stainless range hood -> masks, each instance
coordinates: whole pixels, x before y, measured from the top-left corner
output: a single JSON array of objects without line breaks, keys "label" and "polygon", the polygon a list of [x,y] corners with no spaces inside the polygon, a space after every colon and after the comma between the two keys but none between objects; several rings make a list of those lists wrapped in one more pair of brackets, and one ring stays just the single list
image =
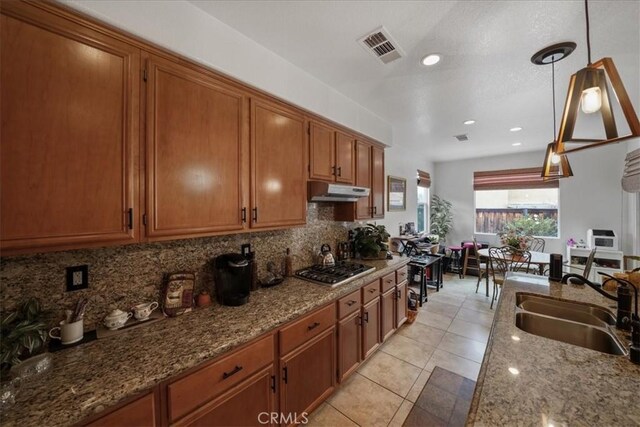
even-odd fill
[{"label": "stainless range hood", "polygon": [[308,202],[356,202],[358,199],[369,196],[370,192],[369,188],[360,187],[316,181],[310,181],[308,184]]}]

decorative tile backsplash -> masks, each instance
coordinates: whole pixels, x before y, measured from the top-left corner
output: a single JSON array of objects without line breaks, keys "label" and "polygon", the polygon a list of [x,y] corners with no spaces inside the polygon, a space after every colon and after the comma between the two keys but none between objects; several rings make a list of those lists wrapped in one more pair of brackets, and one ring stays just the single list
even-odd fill
[{"label": "decorative tile backsplash", "polygon": [[[294,270],[315,263],[312,254],[324,243],[329,243],[335,251],[337,242],[346,240],[348,231],[353,224],[333,221],[333,207],[309,203],[308,208],[307,225],[291,229],[154,243],[48,253],[25,256],[0,258],[0,305],[3,311],[12,308],[29,297],[39,297],[45,310],[49,310],[51,324],[63,319],[64,310],[73,307],[80,297],[89,298],[84,325],[86,330],[94,329],[106,314],[116,307],[126,311],[135,304],[159,300],[164,274],[180,271],[191,271],[197,274],[197,290],[206,289],[213,293],[213,273],[208,262],[218,255],[231,252],[240,252],[240,244],[251,243],[258,263],[258,277],[263,278],[266,273],[266,263],[272,260],[281,271],[286,248],[290,248],[294,258]],[[89,265],[89,289],[66,292],[66,267],[83,264]]]}]

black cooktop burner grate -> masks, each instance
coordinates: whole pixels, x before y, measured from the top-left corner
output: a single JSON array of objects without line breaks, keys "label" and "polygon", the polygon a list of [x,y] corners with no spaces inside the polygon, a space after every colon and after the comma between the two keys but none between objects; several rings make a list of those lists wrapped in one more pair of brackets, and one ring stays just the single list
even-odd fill
[{"label": "black cooktop burner grate", "polygon": [[375,269],[376,268],[367,265],[342,261],[333,266],[314,265],[310,267],[296,271],[296,276],[309,281],[325,285],[336,286],[347,282],[363,275]]}]

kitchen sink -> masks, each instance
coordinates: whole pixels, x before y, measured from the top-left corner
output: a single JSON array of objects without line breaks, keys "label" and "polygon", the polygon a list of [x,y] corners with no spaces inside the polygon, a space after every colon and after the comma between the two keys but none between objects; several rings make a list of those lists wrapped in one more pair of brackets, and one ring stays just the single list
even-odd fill
[{"label": "kitchen sink", "polygon": [[517,293],[516,296],[516,305],[526,311],[545,315],[557,318],[564,319],[596,326],[615,325],[616,321],[614,314],[603,308],[592,304],[584,304],[561,300],[558,300],[546,297]]},{"label": "kitchen sink", "polygon": [[520,329],[532,334],[551,339],[614,355],[626,355],[624,347],[615,336],[608,332],[604,329],[585,324],[522,311],[516,314],[516,326]]}]

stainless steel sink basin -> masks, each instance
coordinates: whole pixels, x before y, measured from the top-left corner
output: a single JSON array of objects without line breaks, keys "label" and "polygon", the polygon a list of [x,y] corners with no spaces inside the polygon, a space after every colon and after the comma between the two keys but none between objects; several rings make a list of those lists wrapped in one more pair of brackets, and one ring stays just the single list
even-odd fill
[{"label": "stainless steel sink basin", "polygon": [[626,355],[624,347],[615,336],[611,334],[604,329],[581,323],[521,311],[516,314],[516,326],[520,329],[532,334],[551,339],[613,355]]},{"label": "stainless steel sink basin", "polygon": [[592,304],[584,304],[558,300],[547,297],[518,293],[516,295],[516,305],[521,308],[527,311],[554,317],[588,324],[598,326],[604,326],[604,324],[615,325],[616,321],[614,314],[603,308]]}]

